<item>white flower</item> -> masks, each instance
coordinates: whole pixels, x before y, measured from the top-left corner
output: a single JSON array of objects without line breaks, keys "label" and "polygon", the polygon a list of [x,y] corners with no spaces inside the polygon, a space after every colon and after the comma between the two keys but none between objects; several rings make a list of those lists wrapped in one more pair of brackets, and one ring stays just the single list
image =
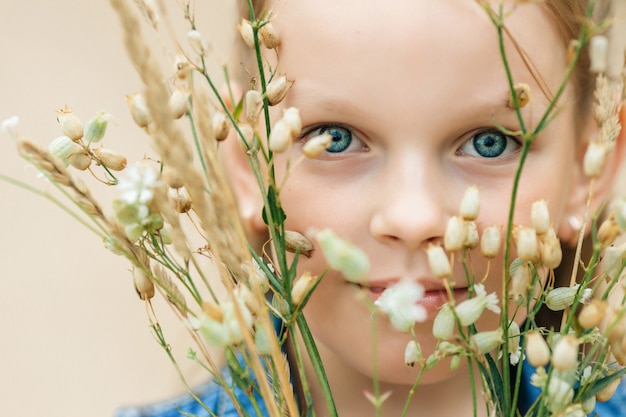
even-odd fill
[{"label": "white flower", "polygon": [[426,320],[427,316],[426,310],[423,306],[418,304],[418,301],[424,297],[424,289],[422,285],[416,282],[409,280],[401,280],[387,288],[375,302],[376,306],[388,315],[392,325],[397,329],[401,331],[408,331],[413,327],[416,322],[422,322]]},{"label": "white flower", "polygon": [[18,139],[18,134],[17,127],[19,123],[19,116],[14,116],[4,120],[0,125],[0,131],[9,135],[15,139]]},{"label": "white flower", "polygon": [[462,326],[468,326],[476,322],[486,308],[487,309],[497,314],[501,313],[498,304],[498,299],[496,293],[487,294],[482,284],[474,284],[475,296],[472,298],[464,301],[454,308]]},{"label": "white flower", "polygon": [[351,243],[340,238],[330,229],[324,229],[315,235],[320,244],[323,254],[330,267],[343,273],[346,278],[351,282],[357,282],[361,281],[366,277],[370,267],[369,261],[367,255],[357,247]]},{"label": "white flower", "polygon": [[508,333],[508,346],[510,365],[516,365],[519,361],[522,354],[522,350],[520,344],[520,329],[518,324],[514,321],[512,321],[509,326],[507,333]]},{"label": "white flower", "polygon": [[421,360],[421,349],[419,345],[415,340],[410,340],[405,349],[405,354],[404,356],[405,364],[412,367]]},{"label": "white flower", "polygon": [[158,177],[157,172],[144,164],[137,163],[125,170],[125,175],[119,178],[118,188],[121,193],[121,200],[128,204],[147,204],[153,199],[153,189],[157,183]]}]

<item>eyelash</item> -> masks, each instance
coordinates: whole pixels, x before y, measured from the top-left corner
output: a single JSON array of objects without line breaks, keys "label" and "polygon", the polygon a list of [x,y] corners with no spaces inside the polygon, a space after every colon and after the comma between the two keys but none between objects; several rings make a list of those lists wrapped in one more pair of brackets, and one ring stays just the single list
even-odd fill
[{"label": "eyelash", "polygon": [[326,124],[315,125],[305,131],[298,139],[301,143],[305,143],[310,139],[325,132],[331,133],[334,131],[337,133],[342,133],[337,131],[343,131],[349,133],[349,141],[344,148],[333,152],[331,149],[334,145],[339,143],[339,139],[332,143],[325,153],[327,155],[338,155],[347,151],[347,149],[354,145],[357,141],[361,149],[366,148],[366,145],[358,137],[354,132],[354,129],[337,123],[324,123]]},{"label": "eyelash", "polygon": [[[494,160],[506,158],[518,151],[521,146],[520,140],[515,137],[505,134],[499,130],[495,129],[486,129],[473,133],[470,138],[464,141],[457,151],[457,155],[466,155],[481,159]],[[488,155],[481,154],[477,147],[482,144],[478,142],[484,134],[486,139],[503,140],[506,142],[496,149],[497,155],[488,156]],[[493,145],[496,144],[492,141],[488,143],[481,143],[486,147],[482,150],[486,153],[494,150]],[[515,149],[511,149],[514,145]]]}]

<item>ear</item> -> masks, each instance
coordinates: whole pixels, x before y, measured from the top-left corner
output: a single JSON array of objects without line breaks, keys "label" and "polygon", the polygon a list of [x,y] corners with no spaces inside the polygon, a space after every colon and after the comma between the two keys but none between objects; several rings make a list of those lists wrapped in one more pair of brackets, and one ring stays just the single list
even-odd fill
[{"label": "ear", "polygon": [[[570,193],[563,220],[559,226],[559,236],[564,243],[575,246],[586,210],[589,193],[592,182],[583,172],[583,160],[590,138],[599,134],[599,129],[591,116],[587,126],[583,131],[583,136],[579,138],[580,144],[577,151],[577,168],[575,174],[574,184]],[[626,128],[622,128],[616,139],[614,148],[607,153],[603,171],[601,175],[593,181],[593,195],[589,210],[589,216],[594,215],[602,205],[609,201],[613,194],[625,158],[626,144]],[[622,108],[619,113],[620,126],[625,126],[626,118],[626,109]],[[590,227],[590,221],[587,226],[586,234]]]}]

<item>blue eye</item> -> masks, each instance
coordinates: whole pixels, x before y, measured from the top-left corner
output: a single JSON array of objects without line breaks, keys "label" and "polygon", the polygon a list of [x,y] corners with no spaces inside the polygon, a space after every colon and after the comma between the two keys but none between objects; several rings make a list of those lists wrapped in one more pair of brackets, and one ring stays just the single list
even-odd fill
[{"label": "blue eye", "polygon": [[343,152],[349,147],[352,142],[352,135],[351,131],[345,128],[336,126],[331,126],[327,127],[323,127],[319,130],[319,134],[329,133],[332,137],[330,146],[327,149],[328,152],[333,153],[338,153]]},{"label": "blue eye", "polygon": [[484,131],[474,135],[471,139],[466,142],[461,146],[460,151],[464,154],[470,155],[482,158],[496,158],[504,156],[512,152],[519,147],[519,144],[512,138],[498,131]]}]

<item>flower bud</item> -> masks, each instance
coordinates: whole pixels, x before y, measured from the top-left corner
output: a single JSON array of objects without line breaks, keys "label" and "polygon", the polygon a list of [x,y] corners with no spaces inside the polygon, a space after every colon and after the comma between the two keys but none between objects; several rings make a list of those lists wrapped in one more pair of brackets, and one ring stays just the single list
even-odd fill
[{"label": "flower bud", "polygon": [[302,149],[303,154],[307,157],[313,159],[317,158],[320,155],[330,146],[332,141],[332,137],[333,136],[326,132],[310,139],[305,143]]},{"label": "flower bud", "polygon": [[481,239],[481,254],[488,259],[492,259],[496,257],[499,252],[501,243],[501,228],[498,226],[491,226],[486,228],[483,232]]},{"label": "flower bud", "polygon": [[461,355],[458,354],[451,357],[450,366],[450,370],[452,371],[456,371],[460,365],[461,363],[461,359],[462,359]]},{"label": "flower bud", "polygon": [[575,285],[574,287],[561,287],[555,288],[548,293],[545,300],[545,303],[547,307],[554,311],[561,311],[573,304],[579,286]]},{"label": "flower bud", "polygon": [[452,216],[448,221],[446,229],[444,235],[444,247],[447,252],[453,252],[458,251],[462,249],[467,236],[467,232],[465,226],[465,221],[461,217],[457,216]]},{"label": "flower bud", "polygon": [[272,24],[268,22],[260,28],[258,32],[262,41],[266,48],[273,49],[277,47],[280,43],[280,39],[277,32]]},{"label": "flower bud", "polygon": [[75,168],[82,171],[88,169],[91,164],[92,160],[86,149],[83,149],[79,152],[74,154],[69,157],[69,163]]},{"label": "flower bud", "polygon": [[213,116],[212,119],[212,126],[215,137],[217,141],[222,141],[226,139],[230,130],[229,127],[227,116],[222,112],[217,111]]},{"label": "flower bud", "polygon": [[284,152],[288,147],[291,142],[292,138],[291,131],[284,119],[280,119],[273,127],[270,133],[269,140],[269,149],[274,152]]},{"label": "flower bud", "polygon": [[175,119],[178,119],[185,115],[187,111],[189,103],[189,98],[190,94],[187,92],[179,89],[175,89],[170,96],[168,104],[171,116]]},{"label": "flower bud", "polygon": [[190,197],[188,193],[184,187],[180,187],[175,189],[171,187],[168,191],[168,195],[171,201],[173,202],[175,210],[179,213],[184,213],[188,212],[191,208],[192,204]]},{"label": "flower bud", "polygon": [[620,228],[617,222],[615,214],[611,214],[607,219],[602,222],[598,230],[597,235],[598,242],[600,243],[602,248],[605,248],[612,244],[620,233]]},{"label": "flower bud", "polygon": [[464,243],[464,247],[468,249],[473,249],[478,246],[480,240],[478,231],[477,226],[475,221],[465,221],[466,237]]},{"label": "flower bud", "polygon": [[200,56],[204,56],[208,48],[206,41],[203,38],[200,32],[196,30],[192,30],[187,33],[187,38],[193,50]]},{"label": "flower bud", "polygon": [[406,365],[412,367],[421,360],[422,356],[421,353],[421,349],[419,345],[415,340],[410,340],[406,346],[404,356],[404,360]]},{"label": "flower bud", "polygon": [[443,248],[443,247],[431,244],[429,244],[427,251],[428,260],[430,268],[436,278],[445,278],[450,277],[452,273],[450,262]]},{"label": "flower bud", "polygon": [[255,90],[248,90],[245,97],[246,109],[246,120],[252,125],[256,125],[260,113],[263,105],[263,101],[261,93]]},{"label": "flower bud", "polygon": [[445,303],[439,311],[434,320],[433,325],[433,334],[437,339],[444,340],[449,340],[452,338],[456,323],[453,307],[449,303]]},{"label": "flower bud", "polygon": [[550,227],[550,217],[546,200],[538,200],[533,203],[531,209],[531,223],[537,234],[540,235],[546,233]]},{"label": "flower bud", "polygon": [[141,268],[133,268],[133,281],[135,289],[141,300],[147,300],[152,298],[155,294],[155,289],[154,285],[152,281]]},{"label": "flower bud", "polygon": [[524,260],[534,263],[539,259],[539,252],[536,232],[534,229],[526,227],[518,227],[515,234],[514,233],[517,249],[518,257]]},{"label": "flower bud", "polygon": [[598,35],[594,35],[590,40],[589,48],[590,64],[590,71],[594,73],[600,73],[605,71],[607,67],[608,61],[608,40],[606,36]]},{"label": "flower bud", "polygon": [[311,242],[303,235],[295,231],[290,230],[286,230],[284,236],[285,240],[286,250],[293,253],[299,253],[309,257],[314,248]]},{"label": "flower bud", "polygon": [[299,306],[309,294],[317,282],[318,281],[318,277],[306,272],[294,283],[291,294],[292,301],[295,306]]},{"label": "flower bud", "polygon": [[[531,98],[531,89],[527,84],[523,83],[518,83],[514,85],[514,90],[517,97],[517,102],[520,108],[522,108],[528,104]],[[514,109],[515,105],[514,99],[512,93],[509,99],[508,107]]]},{"label": "flower bud", "polygon": [[127,103],[132,117],[134,121],[139,127],[144,128],[148,126],[151,120],[148,108],[144,98],[141,94],[137,93],[126,96]]},{"label": "flower bud", "polygon": [[545,366],[549,363],[551,354],[548,346],[542,335],[536,331],[529,331],[526,336],[526,358],[531,365],[536,368]]},{"label": "flower bud", "polygon": [[[247,46],[253,49],[255,48],[255,43],[253,29],[249,21],[242,18],[241,22],[236,26],[243,40]],[[259,38],[259,43],[262,43],[262,38]]]},{"label": "flower bud", "polygon": [[582,402],[581,406],[585,416],[592,413],[595,408],[596,404],[596,397],[594,396],[590,396]]},{"label": "flower bud", "polygon": [[552,358],[552,364],[555,369],[562,371],[568,371],[575,368],[578,363],[578,350],[579,342],[575,336],[571,335],[565,335],[554,346]]},{"label": "flower bud", "polygon": [[509,292],[510,297],[517,305],[522,305],[526,300],[530,285],[531,275],[530,269],[527,263],[520,258],[516,258],[511,264],[509,270],[511,278],[511,284]]},{"label": "flower bud", "polygon": [[330,267],[337,270],[341,271],[350,282],[358,282],[364,279],[368,274],[370,267],[369,261],[367,255],[354,245],[337,237],[329,228],[316,233],[316,237],[319,242],[324,255]]},{"label": "flower bud", "polygon": [[596,399],[600,402],[604,402],[608,401],[612,398],[616,391],[620,383],[622,378],[616,378],[610,383],[602,389],[596,394]]},{"label": "flower bud", "polygon": [[109,149],[100,147],[93,149],[93,152],[100,162],[106,167],[114,171],[120,171],[124,169],[127,164],[127,160],[125,156],[119,153]]},{"label": "flower bud", "polygon": [[460,209],[460,213],[461,217],[465,220],[475,220],[478,216],[480,207],[480,203],[479,192],[478,188],[474,185],[475,186],[468,187],[461,202]]},{"label": "flower bud", "polygon": [[75,154],[83,151],[83,147],[66,136],[60,136],[51,142],[48,147],[48,151],[54,156],[62,160],[66,166],[69,165],[69,158]]},{"label": "flower bud", "polygon": [[285,75],[279,75],[274,77],[271,81],[266,87],[266,96],[268,100],[269,105],[273,106],[279,103],[284,99],[286,95],[293,83],[293,80],[288,80]]},{"label": "flower bud", "polygon": [[546,267],[550,269],[556,269],[560,265],[562,258],[562,251],[560,242],[554,230],[550,227],[547,232],[541,237],[540,244],[540,262]]},{"label": "flower bud", "polygon": [[81,122],[77,116],[73,112],[69,106],[65,105],[63,109],[57,111],[57,120],[61,127],[62,133],[66,136],[75,141],[77,141],[83,137],[83,126]]},{"label": "flower bud", "polygon": [[605,317],[607,309],[607,302],[599,299],[593,299],[590,303],[585,305],[582,309],[578,317],[578,322],[581,327],[585,329],[589,329],[599,325]]},{"label": "flower bud", "polygon": [[470,337],[470,344],[481,354],[485,354],[501,345],[504,341],[503,340],[503,332],[501,328],[493,331],[489,331],[481,332],[475,334]]},{"label": "flower bud", "polygon": [[270,339],[267,334],[263,326],[256,326],[255,329],[254,341],[257,352],[260,355],[272,355],[272,347],[270,341]]},{"label": "flower bud", "polygon": [[302,124],[298,109],[294,107],[290,107],[284,111],[283,118],[282,118],[289,127],[291,131],[292,137],[297,137],[300,133],[302,128]]},{"label": "flower bud", "polygon": [[96,143],[102,140],[104,136],[108,123],[111,117],[111,114],[102,111],[97,113],[94,117],[87,122],[84,127],[84,140],[89,143]]},{"label": "flower bud", "polygon": [[587,176],[591,178],[598,178],[601,174],[603,170],[607,153],[608,151],[607,147],[604,143],[594,142],[590,142],[585,153],[584,158],[584,171]]}]

